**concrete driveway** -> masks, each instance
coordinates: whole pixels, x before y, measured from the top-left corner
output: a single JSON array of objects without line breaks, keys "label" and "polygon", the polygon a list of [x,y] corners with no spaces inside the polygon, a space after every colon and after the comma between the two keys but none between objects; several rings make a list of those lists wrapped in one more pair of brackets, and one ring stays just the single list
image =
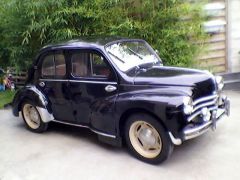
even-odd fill
[{"label": "concrete driveway", "polygon": [[125,148],[117,148],[98,142],[96,135],[86,129],[67,126],[56,124],[50,124],[49,130],[43,134],[37,134],[26,131],[22,119],[13,117],[10,110],[0,110],[0,180],[46,180],[50,179],[55,180],[86,180],[90,179],[103,180],[131,179],[141,180],[154,179],[169,180],[235,180],[240,179],[240,120],[239,116],[240,110],[240,92],[229,92],[227,93],[231,99],[231,117],[222,119],[218,124],[215,132],[210,131],[204,135],[193,140],[187,141],[183,145],[176,147],[170,159],[162,164],[157,166],[146,164],[129,155]]}]

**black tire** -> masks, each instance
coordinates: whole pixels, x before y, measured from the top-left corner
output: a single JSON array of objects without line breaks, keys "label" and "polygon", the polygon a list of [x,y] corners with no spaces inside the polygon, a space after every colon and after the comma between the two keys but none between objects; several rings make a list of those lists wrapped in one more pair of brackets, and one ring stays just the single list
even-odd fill
[{"label": "black tire", "polygon": [[[42,120],[40,115],[36,107],[37,106],[34,106],[32,102],[28,100],[26,100],[26,102],[25,100],[23,104],[22,102],[21,110],[22,116],[25,123],[26,128],[31,131],[37,133],[41,133],[47,130],[48,126],[48,123],[44,123]],[[37,122],[35,127],[34,125],[33,127],[34,123],[31,125],[31,123],[29,122],[31,118],[28,116],[30,113],[30,111],[28,115],[26,113],[26,109],[24,112],[24,108],[28,108],[28,107],[32,109],[31,112],[33,111],[35,116],[39,118],[38,120],[38,124]],[[31,121],[33,122],[35,121]]]},{"label": "black tire", "polygon": [[[137,158],[142,161],[152,164],[158,164],[164,161],[170,156],[172,152],[174,147],[168,134],[161,124],[161,123],[151,116],[147,114],[142,114],[138,113],[140,114],[135,114],[129,117],[126,122],[125,124],[124,133],[125,137],[125,141],[131,154],[132,154]],[[138,131],[146,131],[150,132],[151,130],[151,137],[154,137],[154,143],[157,148],[149,148],[148,150],[144,150],[143,144],[139,138],[137,137],[132,137],[135,136],[141,136],[140,133]],[[138,128],[136,133],[137,135],[132,135],[133,130],[135,126],[136,123],[136,125],[142,123],[144,124],[140,127],[136,127]],[[133,139],[137,139],[136,144]],[[143,125],[146,127],[147,128],[142,128]],[[144,129],[148,129],[149,127],[150,131]],[[137,141],[138,139],[139,143],[138,145]],[[146,134],[145,136],[142,136],[146,138]],[[143,154],[148,154],[144,156]],[[158,132],[159,136],[157,134]],[[146,151],[146,153],[143,152]],[[130,138],[131,135],[131,140]],[[153,151],[154,153],[151,152]]]}]

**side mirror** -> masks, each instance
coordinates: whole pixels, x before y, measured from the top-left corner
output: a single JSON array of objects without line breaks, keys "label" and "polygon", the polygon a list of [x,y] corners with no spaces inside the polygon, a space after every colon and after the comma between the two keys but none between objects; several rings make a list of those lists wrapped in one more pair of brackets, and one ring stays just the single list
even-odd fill
[{"label": "side mirror", "polygon": [[156,48],[155,51],[158,56],[159,54],[159,52]]}]

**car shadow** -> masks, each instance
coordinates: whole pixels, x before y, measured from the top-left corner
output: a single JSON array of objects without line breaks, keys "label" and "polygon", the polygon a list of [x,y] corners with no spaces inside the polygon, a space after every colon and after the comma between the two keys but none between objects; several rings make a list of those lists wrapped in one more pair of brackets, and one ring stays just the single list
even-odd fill
[{"label": "car shadow", "polygon": [[67,125],[62,124],[53,122],[52,121],[49,125],[48,129],[46,133],[55,133],[62,134],[65,136],[67,136],[76,139],[83,140],[90,143],[98,146],[108,151],[123,151],[122,148],[120,148],[113,146],[109,144],[104,143],[98,140],[98,135],[91,131],[90,129],[86,128],[78,127]]},{"label": "car shadow", "polygon": [[[128,152],[126,147],[124,144],[121,148],[110,145],[102,142],[98,140],[98,135],[86,128],[65,125],[60,123],[51,122],[49,125],[48,130],[43,134],[49,135],[53,134],[62,135],[65,137],[68,137],[75,140],[83,141],[87,143],[91,144],[111,153],[118,154],[128,154]],[[183,142],[184,143],[179,146],[175,146],[172,154],[167,161],[166,161],[159,165],[159,167],[164,168],[164,169],[170,167],[178,166],[182,166],[183,163],[186,164],[190,162],[197,156],[201,156],[201,155],[200,151],[204,148],[205,149],[211,147],[212,147],[212,145],[211,141],[214,141],[214,136],[209,136],[209,132],[207,133],[194,139]],[[24,123],[19,123],[17,124],[18,128],[24,129],[25,127]],[[130,156],[130,154],[129,153],[129,158],[134,158]],[[141,163],[145,164],[144,162]]]},{"label": "car shadow", "polygon": [[[68,136],[72,138],[77,138],[75,139],[83,140],[89,143],[96,145],[101,148],[102,148],[107,151],[122,153],[128,153],[127,150],[126,146],[121,147],[121,148],[110,145],[102,142],[98,140],[97,134],[96,134],[88,129],[87,128],[83,128],[71,126],[67,126],[62,124],[52,122],[52,123],[49,124],[49,128],[48,132],[51,133],[53,132],[56,133],[64,134],[64,136]],[[195,157],[196,153],[203,148],[208,148],[206,147],[211,146],[211,142],[210,141],[207,145],[206,143],[209,138],[207,133],[195,139],[190,140],[183,142],[183,144],[179,146],[175,146],[172,154],[167,161],[163,162],[164,166],[170,166],[180,164],[189,160],[190,160]]]}]

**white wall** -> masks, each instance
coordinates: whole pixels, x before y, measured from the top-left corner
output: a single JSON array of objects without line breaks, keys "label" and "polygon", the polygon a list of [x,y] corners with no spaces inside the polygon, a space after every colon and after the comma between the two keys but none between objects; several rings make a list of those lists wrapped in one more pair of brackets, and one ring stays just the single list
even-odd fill
[{"label": "white wall", "polygon": [[229,25],[228,32],[228,71],[233,72],[240,72],[240,0],[228,0],[228,21]]}]

